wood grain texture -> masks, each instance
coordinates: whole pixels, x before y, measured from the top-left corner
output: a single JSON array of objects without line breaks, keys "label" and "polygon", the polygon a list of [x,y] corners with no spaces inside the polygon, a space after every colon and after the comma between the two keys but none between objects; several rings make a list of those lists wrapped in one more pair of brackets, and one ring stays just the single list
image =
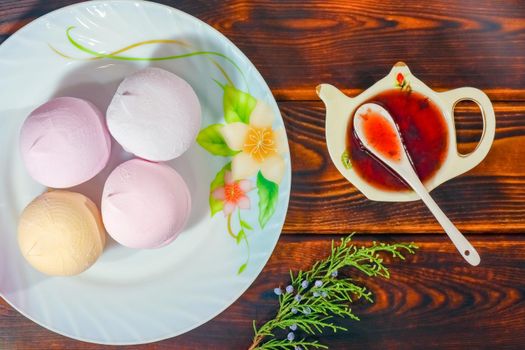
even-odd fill
[{"label": "wood grain texture", "polygon": [[[482,264],[477,268],[470,267],[462,261],[452,245],[443,236],[436,240],[424,236],[399,236],[395,241],[414,240],[420,247],[419,252],[404,263],[386,258],[391,269],[392,276],[390,280],[365,278],[361,281],[372,290],[375,296],[375,304],[356,303],[352,308],[361,318],[360,322],[349,321],[344,323],[351,331],[344,333],[328,334],[322,339],[334,349],[520,349],[525,342],[525,265],[525,239],[508,236],[470,238],[482,256]],[[266,320],[275,312],[277,304],[272,288],[288,282],[288,269],[307,269],[314,261],[327,255],[330,242],[328,238],[317,238],[310,236],[288,236],[281,239],[272,257],[261,275],[250,289],[232,306],[212,321],[182,336],[157,343],[143,346],[123,347],[132,350],[189,349],[205,349],[224,350],[247,349],[252,336],[251,319]],[[28,350],[33,349],[67,349],[90,350],[111,348],[73,341],[37,326],[0,302],[0,347],[4,341],[2,349]],[[372,238],[364,236],[355,236],[355,242],[368,244]],[[357,277],[355,271],[349,270],[345,274]]]},{"label": "wood grain texture", "polygon": [[[426,2],[415,0],[397,1],[393,0],[379,1],[315,0],[306,2],[302,0],[214,1],[165,1],[159,1],[183,10],[205,21],[226,35],[251,59],[264,76],[278,99],[315,100],[314,86],[322,82],[331,83],[352,93],[365,89],[386,74],[394,63],[400,60],[405,61],[416,75],[430,86],[437,89],[447,89],[463,86],[474,86],[486,90],[492,99],[525,100],[525,55],[525,1],[473,0],[464,1],[446,0]],[[30,20],[52,10],[77,1],[59,1],[29,0],[10,1],[2,0],[0,4],[0,39],[5,38]]]},{"label": "wood grain texture", "polygon": [[[291,198],[284,233],[333,233],[356,232],[393,233],[439,233],[443,231],[421,201],[404,203],[387,203],[370,201],[342,177],[333,164],[325,145],[324,122],[324,105],[319,102],[280,102],[291,148],[293,177]],[[432,192],[434,198],[451,219],[463,232],[480,233],[523,233],[525,229],[525,168],[522,162],[525,146],[525,106],[520,103],[495,102],[494,106],[497,118],[496,139],[488,156],[479,166],[467,173],[440,186]],[[479,139],[482,128],[482,123],[476,107],[461,106],[456,109],[457,133],[461,151],[467,152],[473,149]]]},{"label": "wood grain texture", "polygon": [[[525,142],[525,2],[520,0],[443,0],[428,2],[417,0],[314,1],[242,0],[221,1],[191,0],[159,1],[185,11],[207,22],[231,39],[255,64],[267,81],[277,99],[286,124],[292,154],[293,180],[291,201],[283,236],[263,273],[239,300],[214,320],[182,336],[154,344],[123,348],[132,350],[183,349],[246,349],[252,336],[251,319],[268,319],[276,309],[276,300],[271,289],[288,280],[288,269],[303,269],[327,254],[331,234],[355,231],[386,235],[357,236],[355,241],[366,242],[375,239],[390,241],[415,240],[421,247],[420,252],[405,263],[391,262],[392,280],[365,280],[365,284],[373,290],[376,302],[372,305],[357,303],[353,309],[361,316],[361,322],[347,322],[350,332],[326,335],[323,339],[334,349],[522,349],[525,339],[525,170],[524,163]],[[315,95],[315,86],[322,82],[335,84],[352,97],[385,75],[397,60],[405,61],[415,75],[437,91],[463,86],[475,86],[486,91],[494,102],[497,119],[496,141],[487,159],[472,171],[439,187],[432,193],[436,200],[461,230],[470,233],[503,233],[508,235],[469,235],[482,257],[482,266],[472,269],[463,262],[432,217],[420,203],[380,203],[367,200],[337,172],[327,153],[324,136],[324,108]],[[65,349],[94,350],[111,348],[71,340],[48,331],[26,319],[0,300],[0,350]],[[0,43],[32,20],[50,11],[80,1],[62,0],[0,0]],[[456,115],[460,151],[467,152],[475,147],[481,128],[480,120],[473,106],[460,106]],[[435,233],[431,235],[418,235],[414,233]]]}]

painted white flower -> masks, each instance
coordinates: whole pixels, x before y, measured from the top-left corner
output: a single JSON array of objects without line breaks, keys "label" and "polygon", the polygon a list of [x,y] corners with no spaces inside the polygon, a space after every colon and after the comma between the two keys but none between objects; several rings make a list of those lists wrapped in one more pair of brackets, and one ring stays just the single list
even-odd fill
[{"label": "painted white flower", "polygon": [[234,122],[223,127],[221,131],[228,146],[234,151],[242,151],[233,157],[232,164],[232,172],[234,180],[246,179],[257,174],[259,170],[266,179],[279,184],[284,174],[285,168],[285,162],[282,156],[286,151],[286,140],[284,130],[273,130],[272,125],[274,118],[274,114],[270,106],[259,99],[251,114],[249,125],[241,122]]}]

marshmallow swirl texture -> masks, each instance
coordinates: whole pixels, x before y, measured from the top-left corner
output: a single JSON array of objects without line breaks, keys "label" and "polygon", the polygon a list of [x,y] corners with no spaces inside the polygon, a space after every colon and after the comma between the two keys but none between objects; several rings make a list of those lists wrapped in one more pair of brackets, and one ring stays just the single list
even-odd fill
[{"label": "marshmallow swirl texture", "polygon": [[171,72],[158,68],[146,68],[127,77],[119,86],[107,110],[107,123],[111,134],[126,150],[141,158],[153,161],[165,161],[173,159],[184,153],[193,143],[198,133],[201,123],[201,107],[197,96],[191,86],[184,80]]},{"label": "marshmallow swirl texture", "polygon": [[54,190],[43,194],[32,201],[24,210],[20,218],[18,229],[18,240],[20,249],[23,256],[34,268],[47,275],[65,276],[78,274],[89,268],[99,257],[103,251],[106,239],[105,232],[98,209],[94,203],[82,194],[61,190]]},{"label": "marshmallow swirl texture", "polygon": [[104,187],[102,199],[102,211],[103,221],[109,235],[122,245],[133,248],[159,248],[172,242],[183,229],[187,222],[191,211],[191,199],[189,190],[183,179],[173,168],[161,163],[154,163],[139,159],[133,159],[119,165],[109,176]]},{"label": "marshmallow swirl texture", "polygon": [[111,140],[102,114],[92,103],[78,98],[68,97],[59,97],[45,103],[33,111],[24,122],[20,134],[20,148],[23,161],[28,172],[36,181],[48,187],[61,188],[71,187],[87,181],[99,173],[107,164],[111,150]]}]

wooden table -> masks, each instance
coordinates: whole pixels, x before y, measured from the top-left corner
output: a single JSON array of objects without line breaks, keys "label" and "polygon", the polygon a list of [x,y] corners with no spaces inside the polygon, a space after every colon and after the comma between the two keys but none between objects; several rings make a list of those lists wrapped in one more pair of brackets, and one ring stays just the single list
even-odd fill
[{"label": "wooden table", "polygon": [[[214,320],[184,335],[158,343],[129,349],[247,349],[252,336],[251,319],[265,320],[273,314],[277,305],[271,289],[288,279],[288,269],[305,269],[316,259],[326,255],[330,240],[338,235],[354,231],[361,233],[354,240],[415,241],[422,249],[406,263],[391,262],[391,280],[364,280],[375,294],[375,304],[357,304],[354,309],[361,317],[361,322],[347,321],[350,332],[325,335],[324,340],[334,349],[383,349],[410,348],[495,349],[525,348],[525,2],[484,0],[446,1],[394,0],[370,1],[272,1],[201,1],[163,1],[212,25],[232,40],[255,64],[267,81],[277,99],[286,124],[292,154],[293,182],[290,206],[283,234],[270,261],[252,287],[234,304]],[[436,201],[478,249],[482,257],[482,266],[473,269],[463,262],[425,207],[419,202],[391,204],[368,201],[337,172],[327,153],[324,134],[324,107],[317,97],[314,88],[320,82],[330,82],[351,95],[358,93],[386,74],[394,62],[404,60],[416,75],[438,91],[468,85],[483,89],[493,101],[497,119],[496,140],[486,160],[472,171],[441,186],[433,192]],[[104,347],[71,340],[48,331],[22,316],[0,300],[0,349],[100,349]],[[35,17],[76,1],[0,0],[0,42]],[[461,151],[472,150],[480,136],[481,122],[477,109],[470,104],[457,107],[458,138]]]}]

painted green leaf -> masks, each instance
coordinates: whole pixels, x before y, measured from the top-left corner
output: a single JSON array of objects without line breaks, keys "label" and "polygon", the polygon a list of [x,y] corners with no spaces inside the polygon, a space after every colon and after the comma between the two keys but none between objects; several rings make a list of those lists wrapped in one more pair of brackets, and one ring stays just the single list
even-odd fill
[{"label": "painted green leaf", "polygon": [[242,122],[247,124],[249,123],[250,115],[256,105],[257,101],[254,97],[247,93],[239,90],[229,84],[224,87],[224,95],[223,99],[224,113],[224,117],[227,123]]},{"label": "painted green leaf", "polygon": [[243,263],[245,264],[242,264],[238,270],[237,274],[241,274],[245,269],[247,267],[247,263]]},{"label": "painted green leaf", "polygon": [[224,203],[223,201],[215,199],[213,196],[213,191],[216,189],[225,185],[224,176],[226,171],[231,171],[231,162],[227,164],[219,171],[210,185],[210,190],[209,203],[212,217],[218,212],[219,212],[223,209]]},{"label": "painted green leaf", "polygon": [[253,230],[252,226],[247,223],[247,222],[241,219],[240,222],[241,226],[246,229],[249,230]]},{"label": "painted green leaf", "polygon": [[239,152],[233,150],[228,147],[220,130],[224,126],[221,124],[213,124],[205,128],[200,131],[197,137],[197,143],[209,152],[214,155],[225,156],[233,156]]},{"label": "painted green leaf", "polygon": [[278,199],[279,186],[275,183],[266,179],[260,171],[257,176],[257,184],[259,199],[259,223],[262,229],[267,223],[274,213]]},{"label": "painted green leaf", "polygon": [[346,150],[342,153],[341,160],[342,162],[344,167],[347,169],[348,169],[352,168],[352,166],[349,153],[348,154],[348,150]]},{"label": "painted green leaf", "polygon": [[240,244],[240,243],[244,237],[245,235],[245,231],[241,229],[237,235],[236,238],[236,243],[239,244]]}]

